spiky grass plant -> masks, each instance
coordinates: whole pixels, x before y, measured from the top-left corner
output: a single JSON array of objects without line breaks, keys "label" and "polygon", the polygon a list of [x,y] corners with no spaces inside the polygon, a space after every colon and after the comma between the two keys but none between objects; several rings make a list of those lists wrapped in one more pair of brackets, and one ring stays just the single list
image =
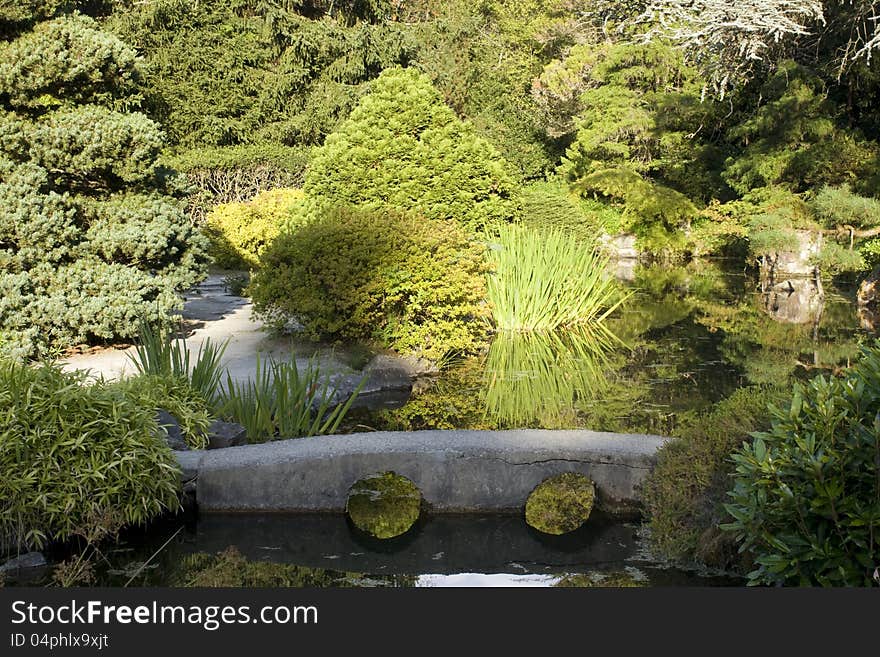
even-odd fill
[{"label": "spiky grass plant", "polygon": [[257,355],[255,377],[239,383],[227,373],[226,383],[220,390],[217,408],[221,416],[239,423],[246,427],[249,443],[264,442],[278,437],[289,438],[329,434],[335,432],[361,390],[365,381],[364,377],[349,398],[343,404],[334,404],[335,395],[329,377],[322,374],[316,360],[311,360],[304,371],[300,371],[293,357],[288,362],[264,361]]},{"label": "spiky grass plant", "polygon": [[608,271],[608,260],[595,245],[587,245],[558,229],[536,229],[519,225],[501,225],[490,238],[490,260],[494,270],[488,281],[488,296],[493,308],[494,323],[498,331],[551,331],[562,327],[599,322],[616,309],[624,298]]},{"label": "spiky grass plant", "polygon": [[228,340],[218,345],[208,338],[200,345],[194,360],[184,337],[174,338],[170,332],[155,329],[145,321],[140,326],[138,343],[129,358],[139,375],[149,375],[187,381],[191,387],[211,403],[216,399],[224,370],[221,361],[228,344]]}]

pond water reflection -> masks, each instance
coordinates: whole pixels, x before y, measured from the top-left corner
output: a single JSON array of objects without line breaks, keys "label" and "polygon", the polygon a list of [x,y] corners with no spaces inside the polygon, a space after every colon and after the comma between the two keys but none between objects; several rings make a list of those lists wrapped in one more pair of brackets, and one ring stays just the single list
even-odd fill
[{"label": "pond water reflection", "polygon": [[399,409],[363,412],[354,419],[358,424],[382,430],[473,428],[588,428],[598,430],[671,434],[684,414],[698,412],[743,387],[754,385],[789,385],[791,380],[839,370],[857,356],[860,344],[872,335],[861,327],[854,301],[856,291],[806,279],[770,281],[752,273],[727,269],[722,262],[696,262],[683,268],[643,267],[636,272],[629,301],[606,322],[610,336],[582,330],[551,334],[509,334],[498,336],[485,356],[466,360],[417,385],[408,404]]},{"label": "pond water reflection", "polygon": [[[439,516],[424,518],[408,533],[395,539],[380,541],[355,529],[342,515],[208,515],[174,535],[180,527],[172,522],[153,527],[148,533],[132,533],[106,555],[110,565],[102,569],[98,585],[121,586],[135,573],[134,586],[302,586],[317,587],[364,586],[596,586],[717,585],[741,584],[740,580],[724,577],[707,577],[669,567],[652,559],[643,548],[643,538],[638,524],[611,522],[598,515],[577,531],[563,536],[547,536],[528,527],[522,517],[509,515]],[[174,539],[159,550],[172,534]]]}]

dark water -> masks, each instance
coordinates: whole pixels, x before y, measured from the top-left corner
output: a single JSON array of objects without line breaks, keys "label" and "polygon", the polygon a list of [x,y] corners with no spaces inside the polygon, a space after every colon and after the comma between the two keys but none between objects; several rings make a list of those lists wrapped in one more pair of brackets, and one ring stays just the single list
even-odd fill
[{"label": "dark water", "polygon": [[640,526],[594,518],[579,530],[559,538],[534,531],[518,516],[440,516],[423,519],[410,532],[396,539],[381,541],[358,532],[344,517],[332,515],[237,515],[205,515],[196,523],[166,521],[145,532],[129,532],[117,546],[104,552],[105,559],[96,560],[96,585],[172,586],[301,587],[390,586],[703,586],[739,585],[739,580],[664,567],[645,552]]},{"label": "dark water", "polygon": [[826,282],[820,291],[810,279],[777,280],[772,287],[755,273],[728,268],[724,263],[703,262],[680,268],[641,268],[628,286],[633,295],[606,324],[618,340],[607,341],[580,330],[548,336],[499,336],[485,356],[460,362],[440,376],[420,382],[408,403],[400,409],[359,411],[351,418],[350,427],[393,430],[466,428],[489,429],[522,427],[545,428],[588,428],[596,430],[671,434],[685,416],[700,412],[740,388],[760,385],[789,386],[793,380],[837,371],[856,358],[861,344],[873,338],[868,321],[856,312],[854,287]]}]

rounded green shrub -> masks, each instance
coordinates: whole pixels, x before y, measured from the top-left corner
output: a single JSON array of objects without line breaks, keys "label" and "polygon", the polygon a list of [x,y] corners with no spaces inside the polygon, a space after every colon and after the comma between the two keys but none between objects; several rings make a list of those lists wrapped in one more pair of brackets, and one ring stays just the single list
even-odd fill
[{"label": "rounded green shrub", "polygon": [[555,535],[568,533],[581,527],[589,518],[595,501],[595,486],[591,479],[579,473],[563,473],[544,480],[534,489],[528,498],[525,509],[525,519],[530,526],[544,533]]},{"label": "rounded green shrub", "polygon": [[383,72],[350,115],[313,155],[306,173],[304,189],[308,197],[321,206],[345,205],[378,207],[387,206],[419,213],[429,220],[450,219],[473,231],[514,217],[515,209],[513,202],[514,184],[506,163],[494,147],[478,135],[471,124],[461,121],[445,103],[428,78],[414,70],[394,68]]},{"label": "rounded green shrub", "polygon": [[487,264],[484,258],[485,247],[469,238],[453,221],[426,221],[420,216],[393,210],[375,211],[339,207],[293,234],[282,234],[261,256],[262,268],[256,272],[250,287],[257,313],[282,327],[291,317],[300,323],[307,335],[316,340],[373,340],[403,353],[435,360],[453,352],[475,352],[484,345],[488,332],[489,308],[485,305]]},{"label": "rounded green shrub", "polygon": [[419,518],[421,503],[421,493],[412,481],[393,472],[385,473],[361,479],[350,488],[346,511],[356,527],[377,538],[386,539],[397,537],[407,532]]},{"label": "rounded green shrub", "polygon": [[260,254],[279,234],[283,228],[295,225],[301,213],[297,212],[303,201],[304,197],[301,189],[275,189],[259,193],[250,201],[242,203],[229,203],[218,205],[206,217],[207,228],[206,232],[211,244],[211,253],[217,266],[229,269],[254,268],[259,266]]},{"label": "rounded green shrub", "polygon": [[122,524],[143,523],[165,511],[177,508],[179,471],[154,417],[154,409],[139,405],[120,390],[103,383],[87,385],[83,373],[64,373],[57,366],[45,365],[33,368],[5,362],[0,363],[0,539],[10,548],[40,547],[53,540],[63,540],[82,532],[95,519],[110,514]]},{"label": "rounded green shrub", "polygon": [[752,556],[756,568],[748,574],[749,583],[777,585],[872,586],[880,559],[880,374],[880,344],[866,351],[860,361],[841,378],[816,377],[806,384],[795,384],[790,405],[772,409],[773,425],[768,431],[757,433],[734,454],[735,482],[727,509],[733,520],[722,528],[732,531],[744,550]]}]

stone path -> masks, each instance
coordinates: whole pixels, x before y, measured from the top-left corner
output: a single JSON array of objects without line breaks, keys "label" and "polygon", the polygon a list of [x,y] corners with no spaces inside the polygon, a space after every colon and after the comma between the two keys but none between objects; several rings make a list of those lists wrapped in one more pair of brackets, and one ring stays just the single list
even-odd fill
[{"label": "stone path", "polygon": [[[227,293],[223,283],[224,274],[212,274],[196,289],[186,294],[182,316],[188,326],[194,329],[187,339],[187,345],[193,357],[208,338],[215,345],[229,339],[222,362],[234,379],[241,381],[254,376],[258,354],[261,360],[270,357],[280,361],[294,357],[300,370],[305,368],[312,357],[317,359],[322,372],[332,375],[340,397],[353,390],[360,379],[364,362],[357,363],[358,355],[356,351],[298,341],[289,336],[273,336],[254,315],[251,300]],[[362,405],[400,405],[409,395],[411,382],[405,366],[386,356],[378,356],[366,365],[372,374],[364,389],[365,395]],[[135,373],[129,357],[135,350],[130,347],[125,349],[111,348],[71,356],[61,361],[65,370],[89,370],[91,377],[117,380]]]}]

